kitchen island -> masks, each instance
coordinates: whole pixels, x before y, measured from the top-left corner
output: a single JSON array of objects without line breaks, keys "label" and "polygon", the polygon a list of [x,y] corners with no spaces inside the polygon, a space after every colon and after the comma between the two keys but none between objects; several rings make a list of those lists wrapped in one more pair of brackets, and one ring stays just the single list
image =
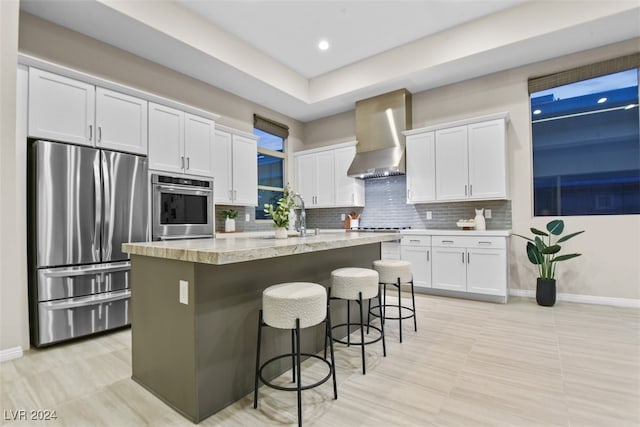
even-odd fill
[{"label": "kitchen island", "polygon": [[[131,255],[132,378],[152,393],[186,417],[197,423],[244,396],[253,390],[258,318],[263,290],[272,284],[296,281],[316,282],[328,286],[332,269],[350,266],[370,268],[373,260],[380,259],[380,242],[398,240],[398,233],[335,232],[313,236],[278,239],[271,237],[239,237],[124,244],[122,249]],[[290,350],[290,333],[267,328],[263,340],[263,358]],[[323,327],[304,329],[302,344],[304,351],[320,351],[324,338]],[[265,375],[274,377],[290,368],[284,360]],[[337,305],[333,324],[339,323],[342,310]]]}]

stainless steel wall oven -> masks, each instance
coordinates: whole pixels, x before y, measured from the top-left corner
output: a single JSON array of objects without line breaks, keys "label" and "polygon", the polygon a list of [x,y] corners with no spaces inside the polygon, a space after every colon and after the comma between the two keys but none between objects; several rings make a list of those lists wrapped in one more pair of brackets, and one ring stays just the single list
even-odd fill
[{"label": "stainless steel wall oven", "polygon": [[152,240],[165,240],[207,238],[214,237],[213,181],[164,175],[152,174]]}]

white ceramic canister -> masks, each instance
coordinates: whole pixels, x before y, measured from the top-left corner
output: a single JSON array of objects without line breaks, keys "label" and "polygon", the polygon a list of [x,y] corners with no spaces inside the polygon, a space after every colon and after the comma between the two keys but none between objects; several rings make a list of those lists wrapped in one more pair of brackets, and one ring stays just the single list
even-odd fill
[{"label": "white ceramic canister", "polygon": [[475,221],[475,229],[478,230],[486,230],[486,223],[485,218],[483,214],[484,209],[483,208],[481,209],[475,209],[475,211],[476,215],[474,219]]}]

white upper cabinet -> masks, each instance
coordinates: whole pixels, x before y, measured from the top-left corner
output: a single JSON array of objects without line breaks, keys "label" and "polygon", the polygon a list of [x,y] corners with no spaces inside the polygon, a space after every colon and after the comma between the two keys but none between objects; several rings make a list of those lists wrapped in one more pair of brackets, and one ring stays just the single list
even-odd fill
[{"label": "white upper cabinet", "polygon": [[505,139],[505,121],[500,119],[485,122],[470,124],[468,128],[469,174],[469,183],[470,187],[469,198],[478,199],[504,198],[508,196],[507,164],[507,153]]},{"label": "white upper cabinet", "polygon": [[233,200],[234,204],[249,206],[257,206],[257,140],[239,135],[233,135],[232,169],[233,183]]},{"label": "white upper cabinet", "polygon": [[436,158],[436,179],[437,187],[436,194],[438,200],[455,200],[467,198],[469,190],[468,177],[467,126],[460,126],[436,131],[435,136]]},{"label": "white upper cabinet", "polygon": [[29,136],[36,138],[43,138],[98,147],[139,154],[147,154],[147,101],[145,100],[31,67],[29,73]]},{"label": "white upper cabinet", "polygon": [[435,144],[434,131],[406,136],[406,172],[407,194],[407,203],[417,203],[430,202],[436,200],[436,175],[435,152]]},{"label": "white upper cabinet", "polygon": [[252,206],[257,206],[257,142],[255,137],[234,132],[230,129],[226,130],[217,129],[215,133],[214,154],[214,199],[216,204]]},{"label": "white upper cabinet", "polygon": [[216,204],[233,204],[233,186],[232,163],[232,138],[231,133],[215,130],[214,157],[214,200]]},{"label": "white upper cabinet", "polygon": [[184,112],[169,107],[149,102],[149,169],[178,173],[183,173],[185,164],[184,151]]},{"label": "white upper cabinet", "polygon": [[335,198],[335,178],[334,155],[333,150],[327,150],[314,153],[296,156],[296,168],[297,184],[296,189],[303,197],[306,208],[312,208],[329,207],[334,206]]},{"label": "white upper cabinet", "polygon": [[347,171],[355,155],[355,144],[352,143],[295,153],[296,181],[295,190],[303,196],[306,208],[345,207],[364,206],[364,182],[347,176]]},{"label": "white upper cabinet", "polygon": [[209,119],[193,115],[177,109],[150,102],[149,107],[149,169],[175,173],[181,173],[209,177],[213,177],[215,122]]},{"label": "white upper cabinet", "polygon": [[335,206],[364,206],[364,181],[354,178],[348,177],[347,172],[355,156],[356,152],[355,146],[334,149],[335,181]]},{"label": "white upper cabinet", "polygon": [[96,91],[96,145],[103,148],[140,154],[147,154],[147,101],[97,86]]},{"label": "white upper cabinet", "polygon": [[34,68],[29,69],[28,136],[36,138],[43,138],[92,146],[94,145],[95,131],[94,119],[95,115],[95,86]]},{"label": "white upper cabinet", "polygon": [[184,119],[185,133],[184,139],[185,173],[211,177],[214,175],[214,153],[215,123],[211,120],[191,114],[185,113]]},{"label": "white upper cabinet", "polygon": [[420,203],[438,201],[452,201],[498,199],[505,199],[509,197],[506,128],[508,113],[500,113],[487,116],[462,120],[457,122],[406,131],[407,191],[407,203]]}]

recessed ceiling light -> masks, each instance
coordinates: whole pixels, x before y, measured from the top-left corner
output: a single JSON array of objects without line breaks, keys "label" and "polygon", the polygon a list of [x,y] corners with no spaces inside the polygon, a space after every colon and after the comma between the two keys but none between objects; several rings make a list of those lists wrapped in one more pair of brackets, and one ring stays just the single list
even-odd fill
[{"label": "recessed ceiling light", "polygon": [[323,51],[324,51],[328,50],[330,46],[328,41],[326,40],[321,40],[318,44],[318,48]]},{"label": "recessed ceiling light", "polygon": [[607,101],[607,98],[605,97],[600,98],[597,102],[599,104],[601,104]]},{"label": "recessed ceiling light", "polygon": [[533,111],[533,114],[536,115],[541,114],[542,111],[539,109],[537,109]]}]

